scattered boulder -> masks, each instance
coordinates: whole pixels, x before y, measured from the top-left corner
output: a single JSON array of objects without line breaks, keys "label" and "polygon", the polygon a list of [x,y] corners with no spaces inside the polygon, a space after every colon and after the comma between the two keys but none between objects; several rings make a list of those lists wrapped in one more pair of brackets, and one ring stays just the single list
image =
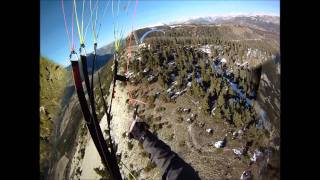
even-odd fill
[{"label": "scattered boulder", "polygon": [[185,108],[181,110],[184,112],[189,113],[191,112],[191,109],[189,108]]},{"label": "scattered boulder", "polygon": [[206,132],[210,134],[214,133],[213,132],[213,129],[209,128],[205,130],[207,131]]},{"label": "scattered boulder", "polygon": [[171,62],[169,62],[168,65],[170,66],[174,66],[175,64],[175,62],[173,61]]},{"label": "scattered boulder", "polygon": [[239,156],[243,155],[244,151],[244,149],[242,148],[238,149],[232,149],[234,153],[235,154]]},{"label": "scattered boulder", "polygon": [[198,114],[194,114],[192,113],[190,117],[192,119],[196,119],[197,115]]},{"label": "scattered boulder", "polygon": [[233,139],[237,137],[238,136],[238,132],[236,131],[232,133]]},{"label": "scattered boulder", "polygon": [[234,139],[242,135],[243,134],[243,130],[239,129],[241,130],[236,131],[232,133],[232,139]]},{"label": "scattered boulder", "polygon": [[204,127],[205,123],[203,122],[199,122],[198,124],[202,129]]},{"label": "scattered boulder", "polygon": [[241,129],[239,130],[238,131],[238,135],[242,135],[243,134],[243,130]]},{"label": "scattered boulder", "polygon": [[150,70],[148,67],[144,69],[143,72],[144,73],[148,73]]},{"label": "scattered boulder", "polygon": [[175,81],[172,83],[172,86],[176,86],[178,83],[179,82]]},{"label": "scattered boulder", "polygon": [[241,129],[237,131],[234,131],[232,134],[232,139],[234,139],[238,137],[243,135],[243,130]]},{"label": "scattered boulder", "polygon": [[179,107],[178,109],[177,107],[177,112],[182,113],[182,112],[186,113],[190,113],[191,111],[191,109],[189,108],[183,108]]},{"label": "scattered boulder", "polygon": [[252,175],[251,171],[247,170],[248,171],[244,171],[241,176],[240,179],[241,180],[251,180],[252,179]]},{"label": "scattered boulder", "polygon": [[224,58],[222,58],[221,61],[221,63],[227,63],[227,60]]},{"label": "scattered boulder", "polygon": [[188,118],[185,120],[189,123],[192,123],[194,121],[190,118]]},{"label": "scattered boulder", "polygon": [[156,76],[152,75],[149,75],[148,79],[147,80],[149,83],[154,82],[156,80]]},{"label": "scattered boulder", "polygon": [[221,148],[225,147],[226,143],[226,136],[223,140],[219,141],[218,141],[213,145],[217,148]]},{"label": "scattered boulder", "polygon": [[45,110],[44,106],[40,106],[40,112],[45,112]]},{"label": "scattered boulder", "polygon": [[250,158],[251,161],[256,162],[256,161],[261,159],[263,157],[263,153],[259,150],[257,148],[254,152],[253,157]]},{"label": "scattered boulder", "polygon": [[214,110],[215,112],[216,108],[215,106],[211,111],[211,115],[214,116],[215,115]]},{"label": "scattered boulder", "polygon": [[224,141],[218,141],[213,145],[217,148],[223,148],[225,146]]}]

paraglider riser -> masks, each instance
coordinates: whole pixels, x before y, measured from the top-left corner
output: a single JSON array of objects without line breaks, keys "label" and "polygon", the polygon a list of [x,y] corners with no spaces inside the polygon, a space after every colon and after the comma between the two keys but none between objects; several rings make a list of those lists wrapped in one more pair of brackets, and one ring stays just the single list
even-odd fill
[{"label": "paraglider riser", "polygon": [[[101,158],[103,163],[112,177],[112,179],[118,180],[122,180],[115,154],[111,154],[108,149],[106,142],[104,140],[102,132],[98,122],[96,118],[93,118],[90,114],[89,108],[85,97],[85,93],[84,93],[80,76],[79,66],[78,61],[71,61],[73,73],[74,81],[78,98],[79,100],[82,112],[91,136]],[[99,139],[102,139],[103,141],[99,141]]]}]

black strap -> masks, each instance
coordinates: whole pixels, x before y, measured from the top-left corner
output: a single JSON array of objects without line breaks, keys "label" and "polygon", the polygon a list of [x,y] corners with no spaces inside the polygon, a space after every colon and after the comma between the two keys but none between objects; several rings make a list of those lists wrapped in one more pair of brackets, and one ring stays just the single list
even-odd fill
[{"label": "black strap", "polygon": [[83,55],[80,55],[80,57],[82,65],[82,70],[85,82],[86,88],[89,95],[91,91],[90,89],[90,86],[88,73],[87,66],[87,57]]},{"label": "black strap", "polygon": [[107,169],[112,178],[118,180],[122,180],[119,168],[115,155],[111,155],[109,151],[106,143],[104,140],[102,132],[98,122],[96,118],[93,118],[90,114],[90,112],[88,106],[83,89],[81,80],[78,61],[71,61],[75,85],[82,112],[83,112],[84,117],[91,136],[101,158],[103,163]]}]

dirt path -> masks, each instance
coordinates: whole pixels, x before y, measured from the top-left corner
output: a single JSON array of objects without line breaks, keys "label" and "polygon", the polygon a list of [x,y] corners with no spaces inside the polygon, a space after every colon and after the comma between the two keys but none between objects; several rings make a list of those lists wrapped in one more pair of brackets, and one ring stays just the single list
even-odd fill
[{"label": "dirt path", "polygon": [[[138,176],[136,176],[136,179],[146,179],[144,180],[153,179],[160,179],[159,172],[158,168],[151,169],[150,171],[146,172],[143,170],[147,165],[150,160],[146,157],[143,157],[142,154],[145,151],[138,144],[138,142],[134,140],[129,140],[126,135],[128,129],[132,122],[133,110],[129,110],[126,101],[128,98],[127,92],[127,88],[117,85],[115,89],[116,91],[115,98],[112,106],[112,110],[113,118],[111,122],[111,135],[118,147],[117,152],[119,154],[121,154],[121,161],[127,167],[121,166],[120,167],[123,177],[129,177],[129,171],[126,167],[133,171],[137,172]],[[132,150],[128,148],[128,143],[133,144]]]},{"label": "dirt path", "polygon": [[[129,110],[126,101],[128,98],[127,89],[117,84],[115,90],[116,92],[115,97],[113,100],[112,108],[112,112],[113,118],[111,122],[111,135],[113,140],[118,147],[117,154],[121,154],[121,164],[125,164],[126,168],[125,166],[119,164],[123,178],[129,176],[129,170],[137,172],[136,178],[139,179],[143,178],[147,180],[148,179],[159,179],[159,172],[156,167],[148,172],[144,172],[143,170],[147,165],[150,160],[146,157],[141,156],[143,149],[137,145],[139,144],[134,140],[130,140],[125,136],[128,129],[131,123],[132,116],[133,114],[133,110]],[[78,144],[76,152],[72,160],[71,170],[69,175],[70,179],[82,179],[87,180],[96,179],[100,179],[100,176],[93,169],[98,167],[102,168],[103,166],[97,150],[89,133],[83,138],[87,139],[83,145]],[[103,132],[107,127],[107,119],[104,115],[100,122],[100,126]],[[80,156],[79,150],[82,148],[85,148],[85,153],[83,159],[79,158]],[[80,176],[75,176],[76,172],[79,167],[82,172]],[[133,143],[133,148],[131,149],[128,148],[128,143]],[[107,100],[110,102],[110,99]]]},{"label": "dirt path", "polygon": [[55,177],[54,175],[55,179],[61,180],[60,179],[62,180],[63,179],[65,170],[69,160],[68,159],[65,155],[58,161],[57,166],[57,168],[55,172]]},{"label": "dirt path", "polygon": [[[83,180],[90,179],[100,179],[99,175],[94,171],[94,168],[100,167],[104,167],[103,166],[101,162],[101,159],[96,148],[92,139],[89,133],[88,133],[84,140],[85,144],[84,145],[78,144],[76,152],[72,160],[71,169],[71,170],[69,175],[70,179],[85,179]],[[103,116],[103,117],[100,122],[100,126],[102,130],[104,130],[107,124],[106,116]],[[85,151],[83,159],[79,158],[77,158],[81,156],[79,152],[80,148],[85,148]],[[78,168],[82,171],[80,177],[75,175]]]}]

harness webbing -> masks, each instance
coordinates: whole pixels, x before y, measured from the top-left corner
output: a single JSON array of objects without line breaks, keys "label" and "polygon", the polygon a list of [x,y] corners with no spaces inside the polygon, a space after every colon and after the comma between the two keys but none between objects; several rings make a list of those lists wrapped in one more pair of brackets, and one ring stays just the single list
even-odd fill
[{"label": "harness webbing", "polygon": [[[71,61],[72,68],[75,86],[76,88],[77,94],[80,104],[81,109],[88,128],[91,136],[102,160],[103,162],[106,166],[109,172],[112,172],[107,162],[110,162],[103,151],[102,146],[103,146],[100,141],[98,141],[97,135],[98,135],[96,131],[94,130],[97,129],[93,127],[93,123],[92,122],[93,120],[90,114],[89,107],[88,109],[88,105],[86,102],[85,93],[84,93],[81,81],[79,66],[78,61]],[[105,152],[108,153],[108,152],[109,151]]]},{"label": "harness webbing", "polygon": [[[90,0],[90,12],[91,16],[89,22],[85,28],[85,33],[84,29],[85,0],[82,1],[82,6],[81,25],[79,22],[78,13],[77,11],[76,0],[73,0],[72,17],[72,22],[71,41],[70,38],[70,34],[67,25],[66,17],[64,9],[64,2],[61,2],[65,26],[68,38],[68,42],[71,50],[70,58],[75,86],[78,98],[82,112],[91,136],[99,154],[106,169],[113,179],[118,180],[122,180],[114,146],[111,137],[110,131],[108,133],[110,146],[109,148],[105,140],[97,118],[94,94],[94,79],[95,63],[97,56],[96,52],[97,48],[97,41],[99,34],[101,22],[97,33],[98,9],[99,0],[97,0],[94,8],[92,8],[92,1]],[[119,35],[118,26],[119,26],[118,19],[120,7],[120,0],[118,0],[118,5],[115,18],[113,7],[112,8],[115,42],[114,67],[114,72],[112,84],[113,84],[110,105],[108,106],[104,98],[104,94],[101,85],[101,81],[99,71],[98,73],[99,87],[103,102],[103,106],[106,113],[108,126],[109,130],[110,130],[110,123],[112,118],[111,111],[112,103],[115,91],[116,84],[116,80],[123,81],[129,80],[124,76],[118,75],[119,54],[123,32],[123,27],[121,30]],[[84,44],[88,26],[92,21],[92,30],[93,34],[94,50],[91,74],[91,84],[89,80],[88,61]],[[71,58],[72,54],[77,55],[74,50],[74,41],[73,37],[74,27],[74,13],[76,21],[80,44],[80,58],[81,62],[80,64],[78,56],[75,56],[76,60]],[[88,104],[82,83],[81,75],[83,75],[87,92],[89,97],[89,101],[90,105]],[[144,102],[136,100],[130,98],[130,102],[133,101],[144,103]],[[104,15],[110,1],[109,1],[103,12]],[[131,172],[129,172],[132,177],[135,178]],[[127,11],[129,6],[130,1],[127,5]],[[135,6],[134,17],[136,13],[136,8]],[[116,26],[115,25],[115,19],[117,19]],[[126,168],[130,171],[127,167],[121,162],[124,166]],[[136,7],[138,1],[136,0]],[[113,6],[113,0],[112,1]]]},{"label": "harness webbing", "polygon": [[80,73],[78,61],[71,61],[74,79],[76,89],[81,108],[82,111],[86,121],[91,136],[102,160],[107,169],[110,173],[113,179],[120,180],[122,179],[121,176],[115,155],[114,153],[112,154],[109,152],[108,147],[105,141],[104,140],[102,132],[96,117],[95,115],[91,116],[90,113],[83,89],[80,76]]}]

